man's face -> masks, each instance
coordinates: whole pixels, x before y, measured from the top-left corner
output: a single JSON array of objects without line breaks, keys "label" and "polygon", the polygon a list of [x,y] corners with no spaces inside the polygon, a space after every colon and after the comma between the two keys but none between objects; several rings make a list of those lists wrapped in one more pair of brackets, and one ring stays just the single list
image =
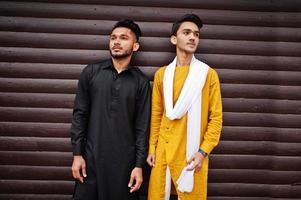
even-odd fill
[{"label": "man's face", "polygon": [[109,45],[111,56],[116,59],[127,58],[125,57],[131,56],[133,51],[137,51],[139,47],[139,45],[136,41],[136,39],[135,35],[129,28],[123,27],[116,27],[112,32],[110,36],[110,40]]},{"label": "man's face", "polygon": [[171,38],[171,42],[175,45],[176,45],[178,51],[182,51],[190,54],[195,52],[198,46],[199,42],[199,36],[200,34],[198,26],[195,23],[191,22],[183,22],[180,26],[176,34],[176,36],[172,36]]}]

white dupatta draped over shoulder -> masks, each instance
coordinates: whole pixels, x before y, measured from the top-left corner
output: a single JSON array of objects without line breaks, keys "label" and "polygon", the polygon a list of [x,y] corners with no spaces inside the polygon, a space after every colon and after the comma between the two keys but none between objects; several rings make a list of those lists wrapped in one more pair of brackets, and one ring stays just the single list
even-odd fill
[{"label": "white dupatta draped over shoulder", "polygon": [[[193,154],[197,152],[199,149],[201,137],[201,120],[202,90],[206,80],[209,67],[208,65],[200,61],[193,56],[189,68],[189,72],[184,84],[179,97],[177,101],[173,107],[173,86],[174,74],[176,66],[177,57],[166,67],[164,75],[163,84],[164,100],[166,112],[166,117],[172,120],[182,118],[187,112],[187,134],[186,155],[186,159],[189,160]],[[187,166],[183,168],[180,176],[177,181],[178,190],[182,192],[191,192],[193,188],[194,184],[194,170],[188,171]],[[170,195],[171,181],[171,177],[169,168],[167,165],[166,175],[165,196],[165,200],[169,200]]]}]

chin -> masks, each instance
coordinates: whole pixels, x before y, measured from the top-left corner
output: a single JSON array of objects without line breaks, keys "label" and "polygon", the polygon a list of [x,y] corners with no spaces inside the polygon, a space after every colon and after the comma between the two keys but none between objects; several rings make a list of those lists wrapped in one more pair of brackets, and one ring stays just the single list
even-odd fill
[{"label": "chin", "polygon": [[195,50],[188,49],[187,51],[186,49],[186,53],[193,54],[197,51]]}]

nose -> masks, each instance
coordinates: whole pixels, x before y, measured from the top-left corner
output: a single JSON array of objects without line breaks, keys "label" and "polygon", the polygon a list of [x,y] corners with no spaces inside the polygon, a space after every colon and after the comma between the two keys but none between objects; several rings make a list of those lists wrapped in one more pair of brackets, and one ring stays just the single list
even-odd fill
[{"label": "nose", "polygon": [[114,44],[120,44],[120,42],[119,38],[117,38],[114,40]]},{"label": "nose", "polygon": [[189,40],[193,41],[197,38],[196,37],[194,34],[190,34]]}]

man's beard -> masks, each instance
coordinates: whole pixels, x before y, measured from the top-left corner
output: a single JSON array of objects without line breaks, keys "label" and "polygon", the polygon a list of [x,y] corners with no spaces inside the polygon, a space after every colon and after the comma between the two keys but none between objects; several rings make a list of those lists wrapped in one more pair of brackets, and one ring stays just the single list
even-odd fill
[{"label": "man's beard", "polygon": [[121,59],[126,58],[130,56],[131,56],[132,52],[131,51],[127,51],[121,54],[114,54],[110,49],[110,53],[113,58],[117,59]]}]

